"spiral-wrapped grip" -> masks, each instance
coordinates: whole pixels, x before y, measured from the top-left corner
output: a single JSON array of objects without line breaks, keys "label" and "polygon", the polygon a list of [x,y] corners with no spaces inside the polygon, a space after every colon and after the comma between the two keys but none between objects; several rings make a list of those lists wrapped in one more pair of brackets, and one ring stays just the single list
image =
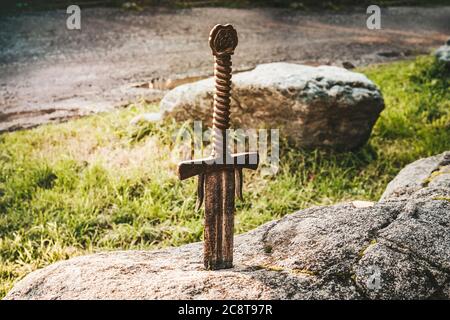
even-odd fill
[{"label": "spiral-wrapped grip", "polygon": [[209,43],[215,58],[215,86],[216,90],[214,98],[213,131],[213,155],[217,157],[223,157],[229,154],[226,144],[226,132],[230,125],[230,118],[231,64],[231,57],[238,43],[237,31],[230,24],[222,25],[218,24],[210,31]]},{"label": "spiral-wrapped grip", "polygon": [[231,56],[228,54],[224,54],[215,56],[215,85],[216,91],[214,97],[213,131],[213,135],[214,151],[215,155],[220,156],[225,155],[225,139],[226,131],[230,126],[231,78],[232,69],[231,68]]}]

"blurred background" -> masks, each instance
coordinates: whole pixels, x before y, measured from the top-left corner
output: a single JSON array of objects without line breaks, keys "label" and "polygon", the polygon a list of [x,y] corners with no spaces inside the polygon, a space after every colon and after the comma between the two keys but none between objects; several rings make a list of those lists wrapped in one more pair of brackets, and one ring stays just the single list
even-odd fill
[{"label": "blurred background", "polygon": [[436,5],[448,3],[448,1],[442,0],[400,0],[372,1],[364,0],[360,1],[354,0],[320,1],[308,0],[299,1],[287,0],[244,0],[240,1],[226,0],[142,0],[135,1],[115,0],[86,0],[78,1],[56,0],[52,1],[38,0],[21,1],[15,0],[3,0],[2,5],[5,9],[15,11],[65,8],[71,4],[77,4],[84,7],[106,6],[117,7],[124,6],[138,10],[146,6],[165,6],[177,8],[183,8],[209,6],[219,6],[240,8],[257,7],[277,7],[299,9],[330,9],[334,10],[341,9],[350,9],[353,7],[366,7],[372,4],[376,4],[380,6],[403,6],[426,5]]}]

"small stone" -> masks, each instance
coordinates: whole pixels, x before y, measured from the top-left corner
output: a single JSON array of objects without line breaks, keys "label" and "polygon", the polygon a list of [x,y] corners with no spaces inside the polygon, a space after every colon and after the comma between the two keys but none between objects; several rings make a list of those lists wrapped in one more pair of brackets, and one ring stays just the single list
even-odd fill
[{"label": "small stone", "polygon": [[368,201],[354,200],[356,201],[352,201],[352,205],[356,208],[364,208],[371,207],[375,205],[375,202],[369,201]]},{"label": "small stone", "polygon": [[434,54],[437,60],[442,63],[446,65],[446,66],[450,66],[450,45],[446,45],[439,47],[435,52]]},{"label": "small stone", "polygon": [[342,64],[343,67],[348,70],[353,69],[355,68],[354,64],[348,61],[344,61]]},{"label": "small stone", "polygon": [[161,120],[162,118],[162,114],[157,112],[153,113],[147,113],[139,115],[133,118],[130,122],[131,125],[135,125],[140,122],[157,122]]}]

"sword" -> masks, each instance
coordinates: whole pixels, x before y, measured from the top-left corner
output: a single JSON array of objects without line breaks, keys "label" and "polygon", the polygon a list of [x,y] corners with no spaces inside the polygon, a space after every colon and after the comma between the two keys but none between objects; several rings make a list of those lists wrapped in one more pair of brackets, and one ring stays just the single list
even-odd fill
[{"label": "sword", "polygon": [[209,44],[215,59],[215,87],[213,121],[213,148],[211,156],[207,158],[180,162],[178,166],[178,176],[182,180],[198,175],[198,184],[196,209],[201,208],[204,199],[205,205],[204,234],[204,265],[207,270],[213,270],[231,268],[233,263],[233,244],[235,201],[235,194],[242,200],[243,174],[243,168],[257,170],[259,159],[257,152],[251,152],[232,154],[229,148],[227,130],[230,126],[231,68],[231,57],[238,43],[237,31],[228,23],[227,25],[217,25],[210,31]]}]

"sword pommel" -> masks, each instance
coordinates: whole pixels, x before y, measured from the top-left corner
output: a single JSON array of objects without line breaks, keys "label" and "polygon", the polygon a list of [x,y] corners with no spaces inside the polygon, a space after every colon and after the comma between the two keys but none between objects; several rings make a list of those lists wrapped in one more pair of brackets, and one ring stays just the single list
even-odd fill
[{"label": "sword pommel", "polygon": [[232,55],[238,43],[238,39],[236,30],[229,24],[223,25],[217,24],[219,25],[214,26],[210,33],[209,39],[209,43],[212,50],[213,55],[218,56],[225,54]]}]

